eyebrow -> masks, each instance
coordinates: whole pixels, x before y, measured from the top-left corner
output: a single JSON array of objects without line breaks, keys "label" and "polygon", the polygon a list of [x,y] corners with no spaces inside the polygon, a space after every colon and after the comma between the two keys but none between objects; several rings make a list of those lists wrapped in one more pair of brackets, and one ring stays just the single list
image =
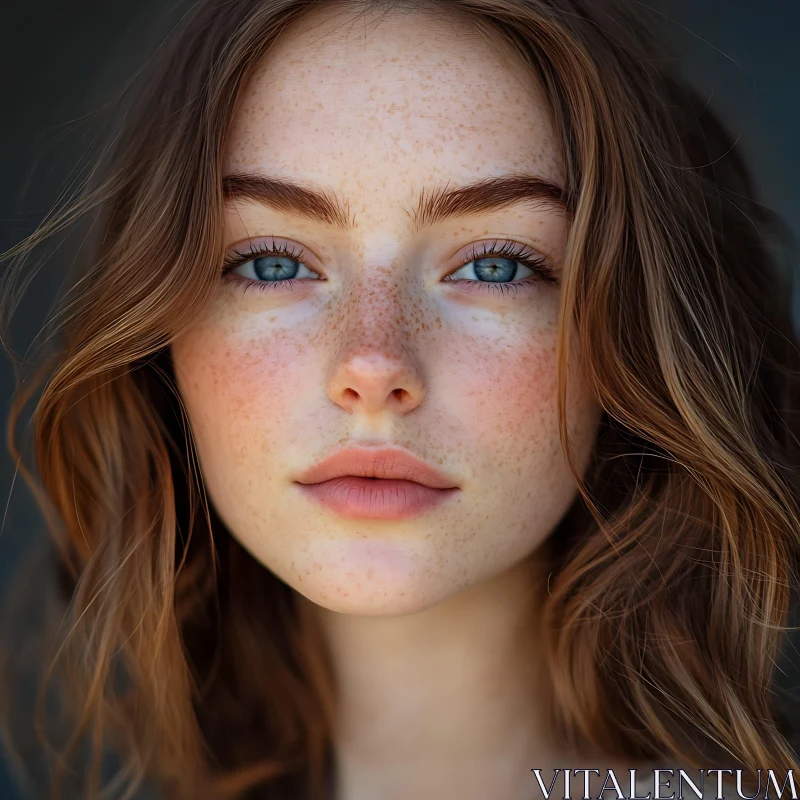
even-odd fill
[{"label": "eyebrow", "polygon": [[[548,206],[569,216],[568,202],[564,189],[556,183],[535,175],[518,173],[487,178],[463,186],[451,187],[447,185],[432,188],[427,195],[423,189],[412,212],[404,209],[411,218],[413,232],[452,218],[501,209],[516,203],[527,202]],[[338,227],[346,231],[352,230],[357,222],[350,213],[349,202],[340,198],[333,192],[316,187],[306,186],[285,178],[273,177],[259,173],[239,173],[228,174],[223,179],[223,192],[225,200],[249,199],[284,212],[291,213]]]}]

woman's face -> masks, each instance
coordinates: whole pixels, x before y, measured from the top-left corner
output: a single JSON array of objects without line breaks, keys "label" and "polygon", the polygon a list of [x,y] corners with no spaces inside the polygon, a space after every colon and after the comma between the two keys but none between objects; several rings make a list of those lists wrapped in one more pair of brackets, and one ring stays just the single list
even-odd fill
[{"label": "woman's face", "polygon": [[[494,189],[476,205],[474,192],[430,204],[442,191],[515,174],[563,186],[564,174],[547,102],[525,67],[502,45],[488,42],[458,17],[442,22],[421,13],[365,16],[319,9],[287,29],[264,59],[238,106],[223,170],[285,180],[322,191],[343,206],[343,214],[314,215],[320,204],[294,208],[297,194],[268,187],[261,200],[250,181],[248,197],[236,193],[227,208],[225,241],[241,263],[220,279],[219,294],[206,316],[172,345],[175,371],[197,444],[202,472],[210,498],[230,532],[265,566],[307,598],[332,610],[368,614],[412,613],[509,569],[539,547],[571,504],[577,490],[564,458],[558,431],[555,354],[560,285],[546,280],[539,269],[562,271],[570,220],[534,179]],[[417,497],[406,482],[384,489],[347,481],[331,491],[340,504],[332,507],[297,482],[310,467],[340,450],[353,447],[397,447],[442,472],[452,491],[420,490],[423,502],[394,513],[391,499]],[[568,424],[576,452],[586,464],[601,414],[574,367],[568,381]]]}]

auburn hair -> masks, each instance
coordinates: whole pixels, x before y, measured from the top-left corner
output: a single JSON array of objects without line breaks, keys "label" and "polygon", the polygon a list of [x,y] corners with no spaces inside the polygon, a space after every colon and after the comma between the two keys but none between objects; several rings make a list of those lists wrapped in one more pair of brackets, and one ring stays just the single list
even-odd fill
[{"label": "auburn hair", "polygon": [[[558,348],[560,435],[580,492],[548,541],[552,566],[544,610],[554,735],[629,758],[671,758],[691,767],[719,758],[747,769],[798,767],[774,672],[787,635],[800,550],[795,406],[800,353],[791,314],[790,274],[780,257],[784,227],[759,202],[737,146],[704,100],[669,68],[643,16],[619,0],[337,0],[347,9],[458,15],[523,58],[546,91],[559,132],[572,222],[562,286]],[[47,239],[84,223],[86,239],[35,360],[24,362],[9,420],[9,448],[47,517],[56,568],[36,579],[39,589],[51,585],[58,628],[44,686],[53,688],[70,733],[53,760],[52,794],[59,795],[76,759],[87,758],[86,797],[98,797],[101,784],[125,797],[150,780],[171,797],[322,797],[331,762],[335,698],[330,662],[315,624],[298,611],[292,590],[238,546],[205,498],[187,418],[174,382],[169,343],[198,319],[215,294],[224,252],[222,154],[243,86],[286,25],[324,4],[314,0],[201,0],[121,97],[124,119],[80,191],[5,255],[2,320],[7,323],[33,274],[29,256]],[[582,475],[572,455],[564,414],[569,349],[576,347],[603,415],[591,464]],[[38,390],[32,421],[32,465],[26,468],[18,435],[21,412]],[[42,695],[42,729],[48,734],[52,693]],[[108,752],[118,759],[110,780],[101,767]]]}]

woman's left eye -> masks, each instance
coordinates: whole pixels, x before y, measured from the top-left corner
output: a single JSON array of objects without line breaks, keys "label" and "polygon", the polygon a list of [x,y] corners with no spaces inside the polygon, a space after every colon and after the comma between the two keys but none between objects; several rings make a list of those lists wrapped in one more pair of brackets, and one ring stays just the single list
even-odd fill
[{"label": "woman's left eye", "polygon": [[[480,245],[480,250],[471,252],[469,260],[445,277],[444,281],[468,284],[469,288],[484,289],[503,292],[507,287],[516,290],[538,282],[553,283],[557,280],[546,259],[513,242],[505,242],[499,248],[496,242],[490,246]],[[245,285],[245,291],[252,286],[261,292],[277,286],[291,286],[297,281],[310,278],[318,280],[320,275],[306,266],[300,259],[303,254],[284,244],[274,245],[262,246],[248,253],[239,254],[227,260],[223,269],[223,275],[236,274],[241,280],[229,278]],[[530,273],[519,278],[520,270]]]},{"label": "woman's left eye", "polygon": [[[516,242],[495,240],[491,242],[482,242],[473,246],[466,262],[454,272],[445,277],[444,281],[456,281],[464,283],[464,288],[473,291],[491,291],[504,293],[507,289],[515,293],[521,289],[533,289],[536,283],[557,284],[557,278],[547,259]],[[520,269],[529,273],[520,279]],[[460,281],[456,277],[461,273],[465,273]]]}]

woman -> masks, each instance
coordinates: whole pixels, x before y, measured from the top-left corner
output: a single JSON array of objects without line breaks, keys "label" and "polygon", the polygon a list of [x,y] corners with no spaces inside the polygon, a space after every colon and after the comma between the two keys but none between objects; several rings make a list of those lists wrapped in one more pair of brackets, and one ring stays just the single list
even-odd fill
[{"label": "woman", "polygon": [[[787,771],[797,764],[772,677],[787,622],[798,552],[795,426],[790,414],[798,356],[785,281],[769,254],[770,223],[722,126],[687,87],[665,72],[643,24],[624,5],[576,0],[443,0],[423,3],[236,0],[202,3],[142,85],[101,184],[88,187],[83,206],[97,210],[93,249],[59,319],[59,349],[35,413],[36,459],[67,577],[65,639],[54,664],[67,675],[75,725],[67,756],[84,740],[120,755],[122,789],[152,779],[165,797],[528,798],[567,769],[648,770],[655,766]],[[70,219],[69,209],[13,251],[20,274],[23,255]]]}]

